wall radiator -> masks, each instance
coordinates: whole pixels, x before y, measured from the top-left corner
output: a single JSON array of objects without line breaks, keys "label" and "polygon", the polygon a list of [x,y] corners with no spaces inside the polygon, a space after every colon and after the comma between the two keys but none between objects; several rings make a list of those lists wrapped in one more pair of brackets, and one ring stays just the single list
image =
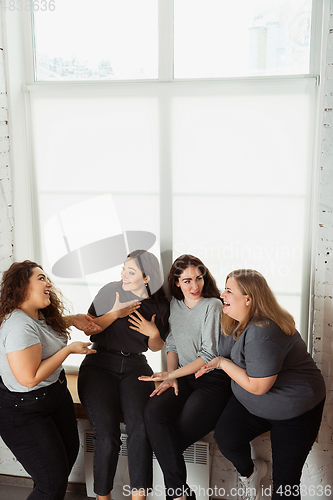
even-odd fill
[{"label": "wall radiator", "polygon": [[[209,442],[198,441],[185,450],[184,457],[187,469],[187,481],[191,488],[195,491],[197,499],[204,500],[209,500],[208,490],[209,488]],[[131,500],[129,485],[129,479],[127,457],[127,434],[121,432],[121,440],[122,444],[120,449],[118,465],[114,481],[114,485],[111,496],[113,500]],[[85,477],[87,496],[95,498],[96,496],[93,490],[93,430],[85,430],[84,458],[85,468]],[[148,496],[148,500],[164,500],[165,498],[163,474],[159,465],[153,454],[153,490]]]}]

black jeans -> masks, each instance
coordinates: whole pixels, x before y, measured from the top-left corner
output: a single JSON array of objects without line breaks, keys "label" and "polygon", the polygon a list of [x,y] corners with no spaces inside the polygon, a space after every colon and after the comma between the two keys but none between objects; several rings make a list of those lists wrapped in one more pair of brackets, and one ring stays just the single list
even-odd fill
[{"label": "black jeans", "polygon": [[253,470],[253,463],[251,457],[250,441],[264,432],[270,431],[271,439],[273,470],[273,492],[272,499],[277,500],[294,499],[300,499],[300,480],[303,466],[319,431],[325,399],[311,410],[295,418],[284,420],[263,419],[250,413],[233,395],[227,405],[216,426],[214,437],[222,454],[233,463],[240,475],[249,476]]},{"label": "black jeans", "polygon": [[146,360],[145,356],[141,354],[132,354],[125,356],[117,352],[98,349],[96,354],[85,358],[80,368],[78,386],[80,399],[85,409],[94,432],[94,491],[99,495],[106,495],[113,489],[113,481],[117,466],[120,444],[120,412],[122,412],[125,420],[127,433],[128,461],[131,489],[147,489],[152,487],[152,452],[145,428],[144,417],[144,409],[149,397],[155,386],[153,382],[143,382],[138,380],[139,375],[149,375],[153,373]]},{"label": "black jeans", "polygon": [[10,391],[2,386],[0,390],[0,431],[2,439],[35,482],[33,492],[28,496],[29,500],[62,500],[65,496],[68,478],[77,456],[79,448],[79,441],[75,413],[72,399],[67,387],[65,375],[63,371],[57,382],[47,387],[22,393]]},{"label": "black jeans", "polygon": [[192,374],[178,379],[179,395],[175,396],[173,388],[169,388],[159,396],[155,395],[148,401],[145,412],[145,418],[148,435],[157,459],[162,469],[168,496],[175,498],[182,496],[184,491],[189,491],[186,482],[186,467],[182,453],[186,448],[213,430],[231,394],[229,377],[220,370],[214,370],[197,379]]}]

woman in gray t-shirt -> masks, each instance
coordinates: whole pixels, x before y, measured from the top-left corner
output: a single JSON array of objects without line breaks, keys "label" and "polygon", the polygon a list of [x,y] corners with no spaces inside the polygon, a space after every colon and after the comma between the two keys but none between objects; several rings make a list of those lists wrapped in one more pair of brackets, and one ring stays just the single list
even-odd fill
[{"label": "woman in gray t-shirt", "polygon": [[0,293],[0,434],[4,442],[31,476],[34,481],[34,489],[31,497],[37,500],[60,500],[65,497],[68,477],[77,456],[79,444],[75,413],[70,393],[67,389],[65,374],[62,368],[62,363],[70,353],[88,354],[95,352],[87,348],[91,342],[74,342],[68,345],[68,328],[73,325],[82,330],[94,332],[99,329],[87,315],[63,316],[64,307],[41,267],[29,260],[20,263],[16,262],[4,273]]},{"label": "woman in gray t-shirt", "polygon": [[222,326],[224,335],[233,336],[236,341],[230,352],[226,352],[222,344],[219,348],[220,356],[211,361],[197,373],[197,378],[211,368],[220,368],[231,377],[233,394],[215,428],[215,439],[222,453],[234,464],[240,475],[245,489],[249,492],[248,498],[255,500],[260,498],[260,482],[266,473],[266,463],[259,459],[252,462],[250,441],[262,433],[270,431],[271,435],[273,470],[273,499],[300,499],[300,479],[303,466],[317,435],[321,420],[326,391],[323,378],[295,327],[294,320],[290,314],[279,306],[264,277],[258,271],[243,269],[229,274],[226,280],[226,287],[221,297],[224,303]]},{"label": "woman in gray t-shirt", "polygon": [[[231,393],[229,376],[220,370],[212,370],[199,380],[195,379],[194,373],[202,366],[217,355],[220,335],[220,324],[222,304],[219,298],[219,292],[214,279],[204,264],[196,257],[189,255],[182,255],[173,263],[168,278],[170,292],[172,296],[170,307],[170,332],[166,341],[168,371],[156,374],[151,377],[140,377],[141,380],[163,381],[152,393],[145,410],[145,418],[148,435],[153,449],[163,472],[167,495],[172,498],[191,496],[192,492],[186,482],[186,468],[182,452],[189,446],[213,429]],[[225,342],[233,344],[234,340],[225,338]]]}]

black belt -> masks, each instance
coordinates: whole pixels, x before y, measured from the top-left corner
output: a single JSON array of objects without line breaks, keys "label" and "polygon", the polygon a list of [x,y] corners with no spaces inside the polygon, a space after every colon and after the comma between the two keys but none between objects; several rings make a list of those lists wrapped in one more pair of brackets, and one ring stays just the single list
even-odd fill
[{"label": "black belt", "polygon": [[105,352],[105,351],[120,355],[127,357],[128,356],[137,356],[142,354],[142,352],[137,353],[125,352],[121,350],[117,350],[105,347],[95,342],[91,347],[91,348],[96,350],[99,351]]}]

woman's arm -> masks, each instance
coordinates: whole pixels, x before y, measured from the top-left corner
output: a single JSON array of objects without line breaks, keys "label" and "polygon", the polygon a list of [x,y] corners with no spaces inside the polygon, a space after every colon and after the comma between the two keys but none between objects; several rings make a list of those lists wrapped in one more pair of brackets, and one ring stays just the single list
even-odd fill
[{"label": "woman's arm", "polygon": [[179,378],[196,372],[205,365],[205,361],[200,357],[195,360],[182,367],[173,369],[169,371],[169,366],[168,371],[156,373],[151,376],[143,376],[139,377],[140,380],[145,381],[162,381]]},{"label": "woman's arm", "polygon": [[197,378],[213,368],[222,368],[230,377],[232,379],[245,390],[256,395],[262,395],[268,392],[276,381],[277,375],[261,378],[253,378],[248,376],[246,370],[240,367],[230,360],[222,357],[215,358],[200,369],[196,374],[196,378]]},{"label": "woman's arm", "polygon": [[14,376],[19,383],[24,386],[30,388],[34,387],[47,378],[61,365],[68,355],[73,353],[84,354],[91,354],[97,351],[87,348],[92,342],[74,342],[60,350],[52,356],[42,361],[42,345],[39,343],[24,349],[7,353],[7,357],[10,368]]},{"label": "woman's arm", "polygon": [[86,335],[93,335],[102,332],[114,322],[118,319],[128,316],[134,312],[140,307],[141,303],[135,300],[123,303],[119,302],[119,294],[120,293],[116,292],[116,299],[114,304],[111,310],[105,314],[101,316],[97,317],[92,315],[88,313],[88,315],[96,325],[100,328],[99,331],[92,333],[89,331],[85,331]]}]

